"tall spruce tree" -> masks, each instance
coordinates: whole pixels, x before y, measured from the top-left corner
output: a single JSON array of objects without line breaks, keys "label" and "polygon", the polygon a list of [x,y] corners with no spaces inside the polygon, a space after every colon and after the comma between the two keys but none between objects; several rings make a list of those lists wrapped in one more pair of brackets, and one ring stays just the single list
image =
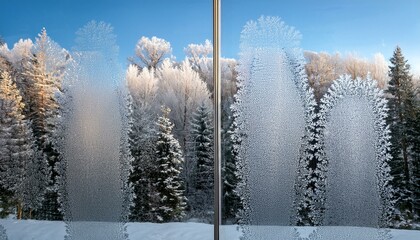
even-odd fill
[{"label": "tall spruce tree", "polygon": [[25,67],[25,76],[29,79],[28,84],[31,86],[28,88],[29,102],[27,107],[28,117],[32,124],[32,129],[35,139],[37,150],[43,153],[48,162],[50,179],[42,208],[35,213],[37,219],[59,220],[63,217],[61,212],[59,211],[60,207],[58,202],[57,179],[58,173],[56,169],[59,159],[59,153],[54,145],[53,136],[55,130],[59,107],[56,96],[60,92],[61,84],[68,59],[68,53],[51,40],[44,28],[39,34],[34,47],[34,53],[32,58]]},{"label": "tall spruce tree", "polygon": [[184,196],[183,183],[180,176],[182,168],[183,158],[181,148],[178,140],[173,137],[172,130],[174,126],[169,119],[170,108],[162,107],[163,115],[158,120],[157,124],[159,128],[157,141],[156,144],[156,157],[157,167],[156,171],[153,175],[154,185],[156,187],[157,193],[156,197],[158,200],[159,205],[153,212],[157,222],[165,222],[181,220],[185,216],[186,199]]},{"label": "tall spruce tree", "polygon": [[[14,201],[13,203],[12,192],[0,185],[0,218],[2,218],[6,217],[13,212],[15,205]],[[0,56],[0,73],[4,71],[10,71],[10,63],[7,59],[7,58],[1,55]],[[2,81],[1,74],[0,76],[0,82]]]},{"label": "tall spruce tree", "polygon": [[22,114],[22,110],[24,106],[22,99],[16,86],[7,71],[3,71],[1,74],[0,85],[0,183],[1,187],[9,191],[12,195],[17,207],[16,213],[18,219],[21,219],[23,210],[23,194],[25,190],[24,181],[26,168],[33,154],[28,141],[30,141],[30,133],[27,122]]},{"label": "tall spruce tree", "polygon": [[154,123],[146,111],[142,111],[135,101],[130,101],[131,103],[130,125],[128,142],[129,140],[130,151],[133,158],[132,165],[132,170],[130,174],[129,179],[133,187],[134,198],[130,212],[130,220],[134,221],[147,222],[153,221],[152,209],[158,207],[154,197],[156,190],[152,183],[153,174],[156,170],[156,162],[155,158],[156,146],[156,129],[150,123]]},{"label": "tall spruce tree", "polygon": [[416,142],[420,136],[416,135],[416,129],[418,129],[418,121],[416,117],[415,96],[412,78],[410,74],[410,66],[405,59],[402,53],[401,48],[397,46],[390,61],[389,72],[390,78],[387,91],[389,104],[389,115],[387,120],[391,131],[391,154],[393,158],[390,163],[391,173],[394,178],[392,183],[396,190],[395,194],[396,206],[398,210],[396,216],[396,221],[402,221],[403,225],[405,221],[409,221],[413,218],[414,204],[413,198],[420,189],[415,187],[413,177],[414,169],[418,164],[415,160],[415,154]]},{"label": "tall spruce tree", "polygon": [[130,65],[127,70],[126,75],[126,79],[129,92],[129,99],[130,119],[128,137],[129,146],[133,161],[131,162],[132,170],[129,177],[129,181],[133,189],[133,201],[130,210],[130,220],[135,221],[148,222],[153,221],[152,209],[158,207],[155,196],[156,190],[152,183],[152,175],[156,170],[155,151],[156,153],[157,128],[156,124],[157,118],[156,110],[159,110],[152,104],[156,102],[157,80],[153,67],[151,70],[144,68],[140,70],[135,65]]},{"label": "tall spruce tree", "polygon": [[[32,210],[39,207],[38,203],[42,200],[46,185],[45,177],[47,173],[45,172],[46,164],[43,158],[39,159],[34,149],[34,142],[29,123],[24,117],[23,112],[24,105],[18,89],[7,71],[1,72],[0,91],[0,167],[0,184],[3,189],[8,190],[13,198],[13,201],[16,205],[16,214],[18,219],[22,219],[25,209],[29,210],[29,217],[30,219]],[[36,192],[31,190],[36,188]]]},{"label": "tall spruce tree", "polygon": [[238,219],[236,216],[238,212],[242,209],[242,205],[241,200],[239,196],[236,191],[237,186],[240,180],[237,175],[238,147],[240,144],[240,139],[234,134],[236,129],[236,124],[232,116],[228,123],[229,127],[227,131],[222,132],[222,138],[224,142],[224,160],[222,163],[223,192],[222,199],[223,202],[222,207],[222,219],[225,223],[229,222],[236,223]]},{"label": "tall spruce tree", "polygon": [[413,205],[414,217],[417,222],[420,222],[420,102],[418,98],[416,101],[416,116],[414,120],[413,130],[412,147],[411,151],[413,164],[413,175],[412,179],[413,183]]},{"label": "tall spruce tree", "polygon": [[193,190],[189,199],[189,202],[193,212],[193,216],[201,219],[207,222],[212,222],[213,217],[214,175],[214,170],[213,127],[212,116],[211,112],[204,102],[194,111],[190,123],[191,129],[191,147],[190,152],[191,156],[194,160],[195,165]]}]

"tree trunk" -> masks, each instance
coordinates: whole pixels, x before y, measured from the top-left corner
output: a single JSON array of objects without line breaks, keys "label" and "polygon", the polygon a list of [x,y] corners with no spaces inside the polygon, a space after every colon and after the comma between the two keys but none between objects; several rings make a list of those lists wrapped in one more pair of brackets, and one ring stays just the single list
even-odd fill
[{"label": "tree trunk", "polygon": [[23,204],[19,203],[17,205],[17,219],[20,220],[22,219],[22,205]]}]

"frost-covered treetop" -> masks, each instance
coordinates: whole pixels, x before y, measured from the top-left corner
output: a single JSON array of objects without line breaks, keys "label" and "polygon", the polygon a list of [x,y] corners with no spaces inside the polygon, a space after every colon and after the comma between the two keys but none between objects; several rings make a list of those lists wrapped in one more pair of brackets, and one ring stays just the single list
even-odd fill
[{"label": "frost-covered treetop", "polygon": [[194,59],[198,59],[201,57],[206,57],[212,54],[213,50],[213,46],[210,40],[206,39],[204,44],[189,44],[185,49],[184,47],[184,51],[186,55],[191,57]]},{"label": "frost-covered treetop", "polygon": [[300,32],[293,27],[287,25],[278,17],[262,16],[256,21],[250,20],[244,27],[241,33],[241,43],[240,48],[242,52],[249,48],[261,48],[262,45],[266,48],[272,48],[279,49],[277,48],[288,49],[299,48],[301,36]]},{"label": "frost-covered treetop", "polygon": [[[22,103],[22,98],[19,93],[14,83],[11,78],[11,77],[9,73],[10,72],[4,71],[0,73],[0,100],[8,103],[9,104],[11,103],[9,102],[14,102],[18,104],[16,107],[22,109],[23,109],[24,105],[23,101]],[[0,105],[0,107],[11,107],[2,102]],[[5,104],[6,106],[1,105]]]},{"label": "frost-covered treetop", "polygon": [[154,69],[150,69],[144,68],[141,71],[134,65],[131,63],[126,72],[126,80],[128,89],[131,95],[135,101],[140,101],[144,106],[150,104],[155,100],[156,94],[158,87],[158,78],[156,78]]},{"label": "frost-covered treetop", "polygon": [[13,48],[9,50],[7,44],[1,45],[0,48],[0,55],[4,57],[9,61],[14,64],[18,63],[24,59],[28,59],[32,56],[32,52],[34,45],[31,39],[21,39],[16,43],[14,44]]},{"label": "frost-covered treetop", "polygon": [[143,36],[138,42],[135,49],[136,55],[143,63],[146,67],[151,68],[156,68],[159,63],[164,59],[164,57],[172,52],[171,46],[169,42],[165,40],[154,36],[150,39]]},{"label": "frost-covered treetop", "polygon": [[57,43],[52,40],[47,34],[46,28],[42,28],[41,33],[39,33],[34,46],[33,47],[33,52],[37,57],[37,61],[44,65],[46,72],[51,73],[58,74],[58,72],[62,72],[65,68],[69,60],[70,56],[67,50],[63,48]]}]

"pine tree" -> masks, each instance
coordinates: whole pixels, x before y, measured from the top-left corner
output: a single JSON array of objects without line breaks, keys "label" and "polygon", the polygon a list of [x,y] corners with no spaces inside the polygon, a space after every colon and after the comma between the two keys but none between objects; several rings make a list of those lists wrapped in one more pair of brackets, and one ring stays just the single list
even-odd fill
[{"label": "pine tree", "polygon": [[129,106],[129,124],[128,139],[130,151],[133,158],[131,165],[132,169],[129,177],[129,181],[133,188],[133,200],[130,212],[130,219],[133,221],[139,221],[148,222],[153,221],[152,209],[158,206],[155,198],[156,190],[152,183],[152,175],[156,169],[156,163],[155,159],[157,131],[156,122],[157,118],[155,112],[158,108],[153,105],[155,102],[158,81],[155,75],[154,69],[144,68],[140,70],[134,65],[130,65],[127,70],[126,75],[126,79],[129,92],[128,102]]},{"label": "pine tree", "polygon": [[59,105],[56,99],[56,95],[60,92],[61,83],[68,58],[67,52],[61,48],[49,38],[45,29],[42,30],[35,44],[34,55],[25,68],[25,74],[30,83],[30,88],[28,88],[29,101],[28,105],[27,116],[31,121],[32,129],[38,151],[41,151],[45,156],[48,162],[50,181],[42,208],[36,212],[36,217],[40,219],[59,220],[63,217],[61,212],[59,211],[60,207],[58,202],[57,183],[56,179],[58,175],[56,169],[58,162],[59,154],[53,140],[53,134],[56,127]]},{"label": "pine tree", "polygon": [[13,195],[11,191],[9,191],[3,187],[0,186],[0,218],[5,218],[11,214],[15,213],[14,212],[14,208],[16,205],[15,201],[14,203]]},{"label": "pine tree", "polygon": [[25,74],[25,68],[27,64],[33,56],[33,51],[34,47],[33,42],[29,39],[24,40],[20,39],[16,44],[15,42],[13,49],[9,50],[6,45],[1,48],[0,66],[3,68],[8,69],[10,74],[16,83],[17,87],[21,94],[23,103],[25,104],[24,112],[23,112],[25,116],[28,116],[28,112],[30,104],[30,96],[29,91],[31,87],[31,82],[29,78]]},{"label": "pine tree", "polygon": [[159,128],[158,137],[156,144],[156,156],[157,168],[154,174],[154,185],[157,191],[157,197],[159,205],[155,210],[153,208],[154,216],[158,222],[165,222],[181,220],[185,213],[186,199],[183,195],[183,183],[180,176],[182,168],[183,158],[179,142],[173,137],[172,130],[174,126],[170,121],[168,117],[171,109],[163,107],[162,109],[163,115],[158,120],[157,124]]},{"label": "pine tree", "polygon": [[204,102],[193,113],[190,125],[191,127],[191,149],[190,153],[194,163],[196,164],[193,178],[194,180],[193,189],[191,199],[189,198],[193,213],[194,216],[211,223],[214,210],[213,212],[214,180],[213,131],[212,114]]},{"label": "pine tree", "polygon": [[235,141],[234,133],[236,128],[234,124],[234,119],[231,107],[234,102],[234,95],[237,93],[236,78],[237,73],[235,69],[237,65],[236,60],[230,59],[224,59],[221,64],[225,63],[225,67],[222,67],[222,87],[223,91],[222,94],[221,109],[222,113],[221,120],[222,156],[222,194],[222,221],[225,223],[237,223],[236,214],[242,209],[242,205],[236,189],[239,179],[237,175],[237,169],[238,153],[233,146],[241,144]]},{"label": "pine tree", "polygon": [[153,174],[156,169],[155,155],[156,149],[156,130],[151,124],[153,122],[145,111],[141,111],[135,102],[130,101],[131,109],[129,136],[130,151],[133,158],[132,164],[132,168],[129,179],[133,187],[134,198],[131,209],[130,220],[135,221],[149,222],[153,221],[152,212],[152,208],[156,208],[157,204],[153,196],[155,196],[156,190],[152,183]]},{"label": "pine tree", "polygon": [[21,219],[23,208],[23,194],[25,189],[24,185],[25,171],[33,153],[29,142],[30,132],[28,128],[27,122],[22,114],[22,110],[24,106],[22,99],[16,86],[13,82],[8,72],[4,71],[1,75],[0,88],[0,139],[1,143],[0,148],[0,154],[1,164],[0,175],[1,186],[12,192],[16,201],[18,219]]},{"label": "pine tree", "polygon": [[[10,214],[12,214],[15,206],[16,205],[13,199],[13,195],[11,191],[10,191],[5,188],[0,184],[0,218],[2,218],[6,217]],[[9,71],[10,73],[11,65],[11,64],[5,56],[1,55],[0,56],[0,73],[3,71]],[[1,74],[0,77],[1,78]]]},{"label": "pine tree", "polygon": [[416,105],[416,116],[414,122],[413,134],[412,143],[413,148],[412,149],[413,171],[413,208],[415,215],[415,220],[420,223],[420,100],[417,98]]},{"label": "pine tree", "polygon": [[239,182],[239,179],[237,175],[237,166],[236,166],[238,154],[237,150],[240,143],[239,139],[235,137],[235,130],[236,128],[235,121],[231,120],[229,123],[230,127],[228,131],[222,133],[222,139],[224,139],[224,160],[222,163],[223,193],[222,198],[223,203],[222,206],[222,213],[223,221],[226,222],[230,221],[236,223],[237,220],[236,215],[241,208],[242,210],[242,206],[240,198],[236,191],[237,186]]},{"label": "pine tree", "polygon": [[403,55],[400,46],[394,52],[393,56],[390,60],[389,73],[390,78],[387,91],[390,111],[387,121],[390,126],[391,134],[391,154],[393,159],[390,163],[391,173],[394,178],[392,183],[396,191],[395,197],[397,202],[396,207],[401,211],[395,218],[402,221],[413,218],[413,191],[419,191],[413,188],[413,167],[416,165],[413,158],[413,149],[415,141],[420,136],[415,136],[416,120],[414,90],[412,80],[410,73],[410,67]]},{"label": "pine tree", "polygon": [[[39,202],[45,190],[45,185],[44,176],[47,174],[41,169],[46,166],[42,164],[43,157],[40,163],[33,148],[33,137],[28,122],[22,113],[24,106],[22,99],[16,85],[12,80],[8,72],[4,71],[1,75],[0,88],[0,140],[1,144],[0,149],[1,168],[0,173],[1,175],[0,180],[2,188],[8,190],[12,195],[17,206],[17,218],[20,220],[26,207],[30,212],[40,206],[33,203],[37,201]],[[36,188],[35,192],[31,191]]]},{"label": "pine tree", "polygon": [[25,211],[26,209],[25,216],[27,218],[32,219],[34,215],[33,212],[35,212],[42,208],[42,204],[44,203],[45,199],[45,194],[48,189],[50,177],[51,172],[50,172],[47,160],[45,156],[42,152],[36,150],[36,146],[31,146],[34,150],[34,154],[30,162],[26,171],[26,177],[25,181],[26,191],[24,197]]}]

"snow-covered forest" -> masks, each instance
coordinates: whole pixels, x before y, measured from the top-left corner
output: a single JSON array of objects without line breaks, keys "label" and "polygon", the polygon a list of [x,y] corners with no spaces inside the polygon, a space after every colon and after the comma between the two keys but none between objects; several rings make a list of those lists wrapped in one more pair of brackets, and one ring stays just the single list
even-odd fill
[{"label": "snow-covered forest", "polygon": [[[255,46],[253,40],[260,27],[277,27],[279,18],[261,18],[255,23],[249,23],[243,33],[242,52],[239,59],[221,58],[222,110],[222,219],[224,224],[269,224],[270,218],[274,225],[317,226],[335,224],[328,221],[331,214],[350,214],[344,210],[345,201],[355,201],[359,193],[349,193],[349,198],[338,196],[326,182],[326,178],[344,182],[351,178],[335,178],[339,173],[325,171],[332,164],[328,158],[357,158],[370,163],[353,169],[370,168],[372,180],[378,178],[380,183],[365,184],[373,190],[379,185],[380,199],[365,203],[367,212],[371,206],[381,205],[381,212],[377,217],[380,227],[420,230],[420,77],[410,73],[410,59],[405,59],[403,49],[396,46],[391,59],[385,59],[382,53],[376,53],[372,59],[361,58],[356,55],[297,50],[300,44],[293,42],[298,34],[281,25],[277,30],[287,46]],[[183,222],[213,223],[214,169],[213,152],[213,75],[212,44],[209,40],[184,46],[185,59],[177,60],[172,54],[171,43],[154,35],[139,38],[132,56],[127,56],[126,69],[107,67],[104,71],[115,71],[115,90],[120,98],[123,133],[115,139],[124,139],[126,146],[119,146],[121,189],[124,200],[120,210],[122,222],[162,223]],[[94,51],[84,49],[83,36],[94,36],[95,30],[101,29],[112,37],[112,26],[102,22],[91,22],[79,31],[80,47],[68,51],[54,41],[44,27],[35,39],[21,39],[12,46],[0,41],[0,218],[71,221],[71,217],[66,216],[69,202],[66,182],[69,178],[71,148],[65,147],[70,135],[65,133],[73,112],[77,112],[70,103],[80,101],[74,91],[89,92],[97,82],[84,82],[78,79],[97,63],[88,61],[113,59],[114,43],[101,42],[95,47],[107,49],[99,59]],[[254,211],[276,197],[265,196],[265,201],[253,199],[260,194],[292,190],[296,198],[289,202],[297,209],[292,215],[273,220],[274,213],[258,214]],[[89,124],[83,131],[97,131],[102,121],[108,123],[114,114],[104,115],[104,119],[90,118],[88,114],[82,121]],[[263,165],[277,160],[279,156],[288,158],[283,175],[269,170],[275,165]],[[261,176],[249,168],[265,169],[266,177],[272,177],[283,183],[282,188],[274,189],[279,182],[271,182],[264,186]],[[370,152],[361,139],[377,134],[374,142],[376,151]],[[356,144],[360,152],[354,152],[355,148],[335,148],[339,144]],[[302,101],[301,108],[287,110],[287,105]],[[360,105],[355,107],[342,99],[349,96]],[[277,81],[276,76],[293,79],[290,83]],[[283,140],[270,146],[261,143],[270,142],[270,138]],[[291,114],[285,115],[272,106],[280,106]],[[301,154],[295,162],[290,148]],[[353,117],[359,113],[363,117],[346,119],[346,112]],[[347,133],[350,138],[332,134],[331,132]],[[375,227],[379,224],[368,222],[361,226]],[[273,149],[283,151],[278,155],[272,155]],[[260,79],[266,79],[262,85],[255,83]],[[117,110],[110,105],[102,109]],[[373,113],[368,116],[363,114],[371,109]],[[336,169],[349,167],[344,163]],[[0,237],[4,231],[0,224]],[[263,159],[252,162],[247,159]],[[338,221],[337,225],[349,223]],[[373,159],[363,159],[367,155]]]}]

